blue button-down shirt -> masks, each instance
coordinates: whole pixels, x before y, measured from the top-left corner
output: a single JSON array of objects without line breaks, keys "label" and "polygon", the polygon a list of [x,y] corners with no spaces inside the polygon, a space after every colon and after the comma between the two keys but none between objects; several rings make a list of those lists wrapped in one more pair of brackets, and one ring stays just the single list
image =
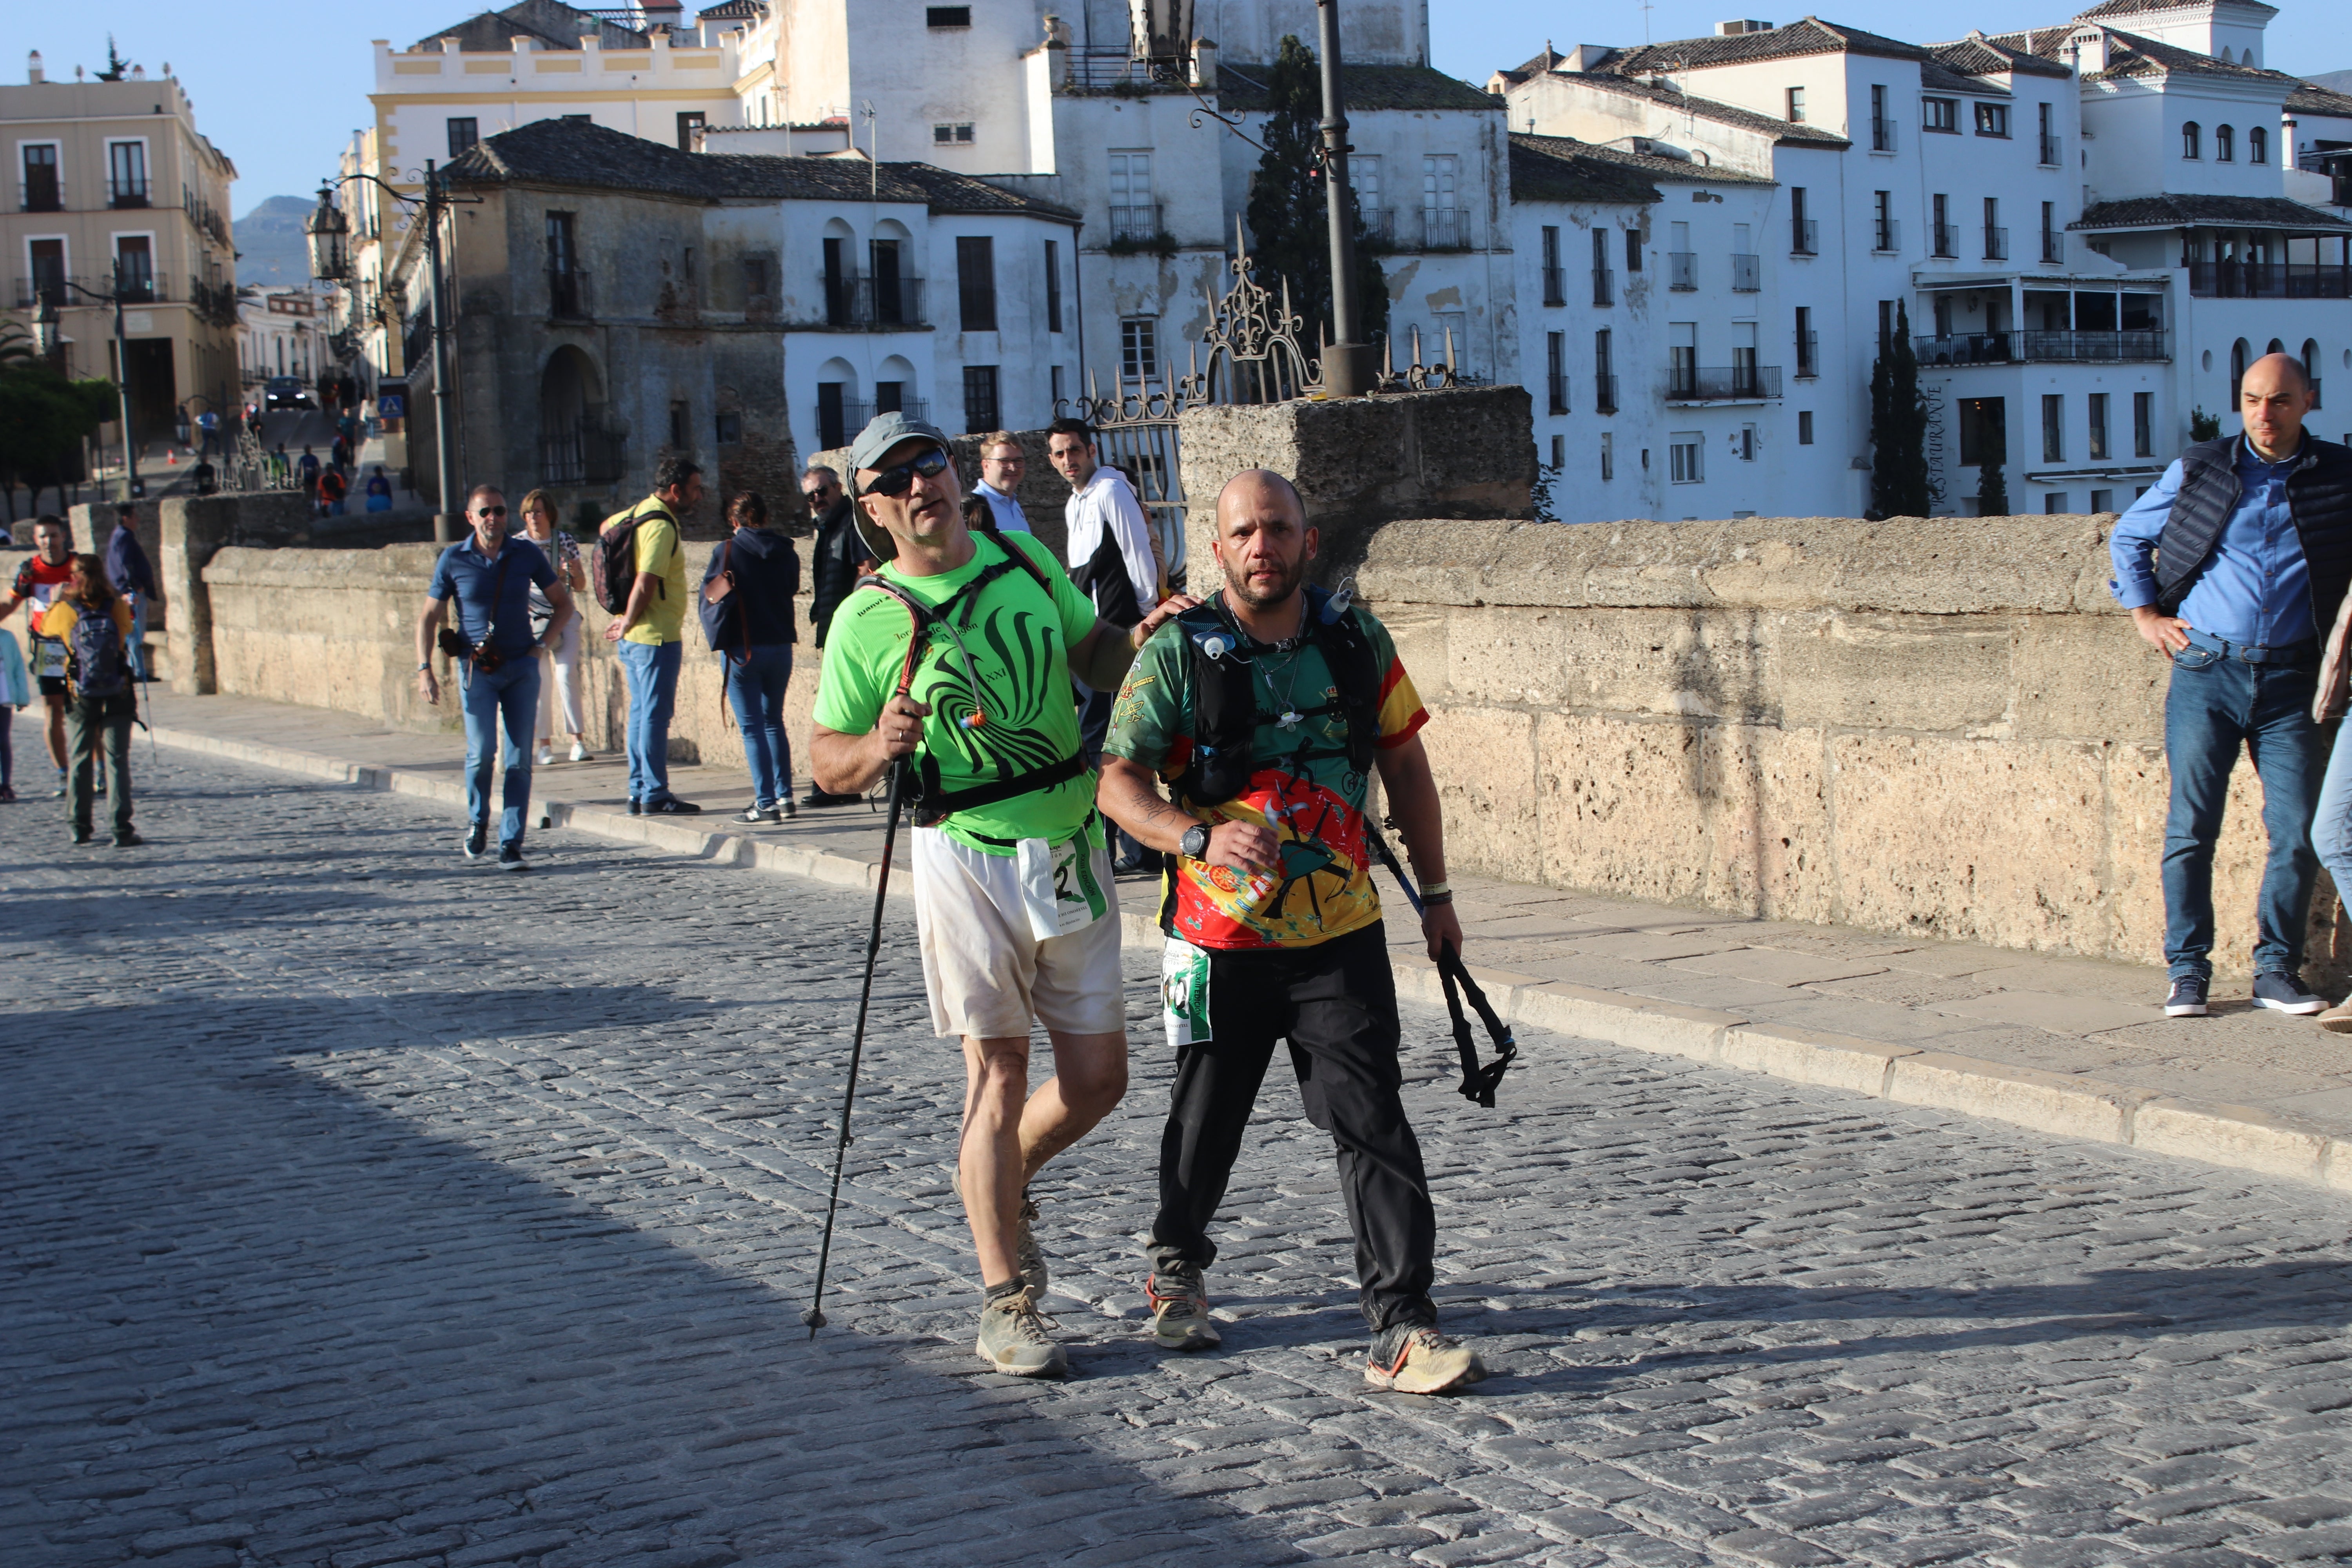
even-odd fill
[{"label": "blue button-down shirt", "polygon": [[[2241,498],[2223,528],[2211,554],[2176,612],[2195,633],[2241,645],[2283,647],[2315,637],[2307,563],[2289,510],[2286,482],[2305,455],[2300,443],[2295,453],[2275,463],[2261,458],[2241,436],[2234,444]],[[2136,501],[2114,529],[2109,546],[2116,574],[2110,589],[2126,609],[2154,605],[2159,596],[2149,554],[2165,525],[2185,468],[2175,459],[2158,484]]]},{"label": "blue button-down shirt", "polygon": [[984,480],[976,485],[976,493],[985,500],[991,508],[995,523],[1001,532],[1033,533],[1016,498],[999,490]]},{"label": "blue button-down shirt", "polygon": [[[497,627],[495,645],[501,653],[515,654],[529,648],[533,639],[530,620],[529,595],[532,584],[546,589],[556,578],[545,554],[526,538],[508,537],[495,561],[484,556],[470,531],[467,538],[447,547],[439,557],[427,595],[435,600],[455,600],[457,627],[469,643],[482,644],[494,619]],[[513,557],[500,583],[499,565]],[[491,604],[494,587],[498,594],[498,604]]]}]

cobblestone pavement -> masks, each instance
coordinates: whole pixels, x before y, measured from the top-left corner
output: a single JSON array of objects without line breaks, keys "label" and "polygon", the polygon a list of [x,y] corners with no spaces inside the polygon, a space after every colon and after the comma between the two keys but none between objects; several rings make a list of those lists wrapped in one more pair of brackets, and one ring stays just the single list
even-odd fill
[{"label": "cobblestone pavement", "polygon": [[1413,1016],[1412,1107],[1429,1150],[1442,1220],[1441,1304],[1453,1329],[1482,1337],[1498,1376],[1453,1402],[1370,1394],[1328,1146],[1270,1084],[1222,1227],[1228,1253],[1212,1275],[1229,1350],[1182,1360],[1147,1348],[1137,1254],[1167,1081],[1148,954],[1130,953],[1137,1084],[1124,1110],[1039,1185],[1073,1379],[1038,1386],[979,1372],[969,1348],[977,1301],[948,1174],[960,1077],[924,1027],[908,911],[894,905],[825,1333],[801,1329],[867,904],[852,894],[554,833],[523,878],[460,862],[456,819],[432,805],[184,757],[166,758],[141,816],[148,849],[68,851],[37,805],[8,808],[18,861],[3,876],[11,992],[0,1075],[0,1561],[14,1564],[581,1564],[1403,1562],[1586,1564],[2271,1563],[2352,1552],[2352,1372],[2344,1200],[2305,1189],[1614,1049],[1538,1037],[1492,1112],[1454,1096],[1435,1019]]}]

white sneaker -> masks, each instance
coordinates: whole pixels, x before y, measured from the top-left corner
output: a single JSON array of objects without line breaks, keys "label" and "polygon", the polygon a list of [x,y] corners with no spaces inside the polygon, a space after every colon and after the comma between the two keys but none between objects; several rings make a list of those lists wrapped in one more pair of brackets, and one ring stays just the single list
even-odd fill
[{"label": "white sneaker", "polygon": [[585,762],[591,760],[591,754],[583,742],[575,741],[570,749],[569,760],[575,763]]},{"label": "white sneaker", "polygon": [[554,762],[554,756],[551,748],[542,743],[537,753],[536,762],[538,765],[550,765]]}]

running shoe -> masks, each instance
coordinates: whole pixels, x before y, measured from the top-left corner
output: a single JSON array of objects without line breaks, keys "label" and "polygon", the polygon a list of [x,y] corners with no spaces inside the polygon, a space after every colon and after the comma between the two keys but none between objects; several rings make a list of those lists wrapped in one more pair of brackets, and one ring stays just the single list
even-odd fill
[{"label": "running shoe", "polygon": [[538,750],[535,761],[537,765],[551,765],[555,760],[551,747],[542,743]]},{"label": "running shoe", "polygon": [[2322,1012],[2326,1005],[2323,999],[2308,991],[2294,970],[2258,973],[2252,983],[2252,1003],[2258,1008],[2274,1010],[2296,1016],[2310,1016]]},{"label": "running shoe", "polygon": [[983,1306],[974,1352],[997,1372],[1024,1377],[1063,1376],[1068,1371],[1066,1349],[1052,1339],[1025,1285],[1016,1279],[991,1289]]},{"label": "running shoe", "polygon": [[569,760],[575,763],[593,761],[591,753],[582,742],[575,741],[570,749]]},{"label": "running shoe", "polygon": [[519,871],[526,869],[526,864],[520,845],[510,842],[501,846],[498,858],[499,868],[503,870]]},{"label": "running shoe", "polygon": [[1038,1206],[1024,1189],[1021,1205],[1017,1212],[1014,1250],[1016,1268],[1034,1300],[1043,1300],[1049,1284],[1048,1266],[1034,1237],[1033,1226],[1039,1215]]},{"label": "running shoe", "polygon": [[1393,1325],[1375,1338],[1366,1366],[1366,1381],[1371,1387],[1405,1393],[1429,1394],[1453,1392],[1483,1380],[1486,1373],[1477,1354],[1454,1338],[1442,1333],[1431,1325],[1402,1323]]},{"label": "running shoe", "polygon": [[1156,1268],[1147,1282],[1147,1299],[1152,1311],[1153,1337],[1162,1348],[1189,1352],[1217,1348],[1222,1337],[1210,1317],[1202,1273],[1198,1265],[1181,1263]]},{"label": "running shoe", "polygon": [[143,838],[134,830],[127,829],[115,835],[113,840],[113,847],[121,848],[140,847],[144,844]]},{"label": "running shoe", "polygon": [[656,800],[646,802],[643,808],[645,815],[684,815],[699,814],[702,809],[698,805],[688,802],[675,796],[666,796]]},{"label": "running shoe", "polygon": [[2171,980],[2164,1009],[2167,1017],[2208,1016],[2208,981],[2201,976],[2187,975]]},{"label": "running shoe", "polygon": [[769,811],[762,809],[755,804],[747,807],[734,818],[739,822],[754,825],[765,824],[774,819]]},{"label": "running shoe", "polygon": [[479,858],[485,852],[487,842],[487,825],[476,825],[470,828],[463,843],[463,852],[467,859]]}]

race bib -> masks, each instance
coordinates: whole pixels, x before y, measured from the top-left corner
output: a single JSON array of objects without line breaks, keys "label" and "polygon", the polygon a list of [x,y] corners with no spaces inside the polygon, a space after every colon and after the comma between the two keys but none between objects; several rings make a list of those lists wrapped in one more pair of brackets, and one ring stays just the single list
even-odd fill
[{"label": "race bib", "polygon": [[33,638],[35,672],[37,678],[63,679],[67,677],[68,654],[67,645],[63,641],[37,637]]},{"label": "race bib", "polygon": [[1057,847],[1039,838],[1019,840],[1016,856],[1023,901],[1034,939],[1043,941],[1077,931],[1110,912],[1110,900],[1095,870],[1089,835],[1082,831]]},{"label": "race bib", "polygon": [[1162,984],[1163,1016],[1170,1045],[1179,1047],[1213,1039],[1210,1020],[1211,954],[1181,939],[1171,935],[1164,946]]}]

